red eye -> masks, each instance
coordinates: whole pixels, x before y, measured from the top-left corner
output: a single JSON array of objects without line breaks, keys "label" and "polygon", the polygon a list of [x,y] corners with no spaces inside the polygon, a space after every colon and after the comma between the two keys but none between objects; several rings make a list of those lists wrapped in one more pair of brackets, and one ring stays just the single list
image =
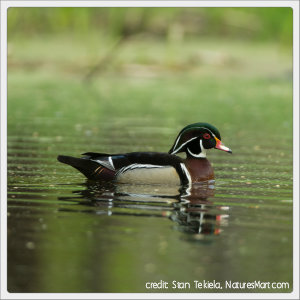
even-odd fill
[{"label": "red eye", "polygon": [[211,138],[210,134],[206,133],[204,133],[203,136],[204,139],[210,139]]}]

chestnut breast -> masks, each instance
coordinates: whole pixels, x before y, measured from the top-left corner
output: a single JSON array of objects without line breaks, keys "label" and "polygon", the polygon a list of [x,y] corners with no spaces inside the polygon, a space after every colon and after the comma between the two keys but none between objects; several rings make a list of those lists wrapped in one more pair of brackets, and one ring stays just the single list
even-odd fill
[{"label": "chestnut breast", "polygon": [[185,160],[185,164],[191,176],[193,182],[200,182],[208,180],[213,180],[214,178],[214,172],[212,167],[209,161],[205,158],[190,158],[190,157]]}]

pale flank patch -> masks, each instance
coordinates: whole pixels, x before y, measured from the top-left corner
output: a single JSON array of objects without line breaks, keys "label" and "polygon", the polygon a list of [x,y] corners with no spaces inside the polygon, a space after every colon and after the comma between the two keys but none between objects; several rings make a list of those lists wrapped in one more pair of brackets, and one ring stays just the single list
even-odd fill
[{"label": "pale flank patch", "polygon": [[119,173],[117,177],[117,182],[123,183],[156,184],[161,184],[180,185],[181,183],[179,176],[174,168],[167,166],[168,167],[139,168],[129,169],[123,173]]}]

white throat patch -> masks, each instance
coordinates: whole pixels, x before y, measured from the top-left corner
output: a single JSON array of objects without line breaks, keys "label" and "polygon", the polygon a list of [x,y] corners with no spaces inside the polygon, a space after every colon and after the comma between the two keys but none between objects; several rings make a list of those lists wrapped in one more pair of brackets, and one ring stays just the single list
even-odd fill
[{"label": "white throat patch", "polygon": [[190,155],[194,156],[192,157],[201,158],[206,158],[206,150],[203,146],[202,144],[202,140],[200,138],[200,146],[201,152],[198,154],[196,154],[190,151],[190,150],[188,147],[187,149]]}]

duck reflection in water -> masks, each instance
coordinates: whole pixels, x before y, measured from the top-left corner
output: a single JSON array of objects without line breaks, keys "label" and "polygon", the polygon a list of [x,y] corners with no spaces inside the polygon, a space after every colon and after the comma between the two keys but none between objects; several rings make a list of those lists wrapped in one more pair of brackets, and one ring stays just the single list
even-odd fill
[{"label": "duck reflection in water", "polygon": [[82,204],[99,208],[87,211],[93,213],[109,215],[127,215],[157,217],[161,217],[168,218],[176,224],[174,228],[179,231],[200,236],[209,235],[216,235],[220,234],[228,222],[228,207],[216,205],[210,200],[214,195],[214,181],[208,181],[193,185],[192,187],[184,187],[160,185],[139,185],[115,184],[111,183],[103,184],[87,181],[87,189],[72,192],[80,197],[61,197],[58,199],[72,201],[80,199],[79,204]]}]

